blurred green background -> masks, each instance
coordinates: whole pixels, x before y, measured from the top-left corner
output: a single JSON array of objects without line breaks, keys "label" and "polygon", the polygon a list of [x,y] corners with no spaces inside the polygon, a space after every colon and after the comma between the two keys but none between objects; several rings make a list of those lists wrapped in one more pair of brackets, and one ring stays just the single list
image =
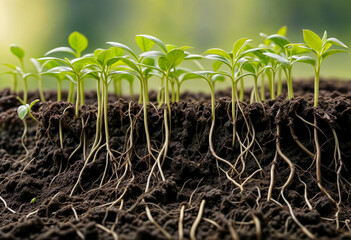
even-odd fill
[{"label": "blurred green background", "polygon": [[[347,45],[351,47],[351,0],[345,0],[218,0],[49,0],[0,0],[0,62],[16,63],[15,57],[10,54],[9,45],[14,42],[24,48],[26,52],[26,70],[33,70],[29,57],[41,57],[46,51],[55,47],[67,45],[67,37],[73,31],[79,31],[88,37],[89,41],[88,52],[98,47],[107,48],[105,41],[115,41],[127,44],[136,49],[134,38],[136,34],[148,34],[156,36],[166,43],[177,45],[189,45],[195,47],[191,51],[195,53],[201,53],[209,48],[219,47],[229,51],[237,38],[246,37],[254,39],[254,45],[260,42],[259,32],[270,33],[276,32],[278,28],[284,25],[288,26],[288,37],[291,41],[302,42],[302,28],[309,28],[321,36],[326,29],[329,36],[337,37]],[[322,68],[322,76],[349,79],[351,75],[351,55],[342,54],[328,59]],[[313,75],[312,69],[308,66],[298,66],[292,71],[295,78],[307,78]],[[12,79],[8,77],[0,77],[0,88],[12,85]],[[43,82],[46,89],[56,87],[56,82],[52,79],[48,79]],[[189,81],[183,87],[194,90],[193,82]],[[196,84],[196,89],[200,90],[206,88],[206,84],[200,85]],[[36,88],[36,80],[31,80],[30,89]],[[159,83],[151,83],[153,87]],[[187,67],[198,68],[194,65]],[[91,87],[93,82],[88,83]]]}]

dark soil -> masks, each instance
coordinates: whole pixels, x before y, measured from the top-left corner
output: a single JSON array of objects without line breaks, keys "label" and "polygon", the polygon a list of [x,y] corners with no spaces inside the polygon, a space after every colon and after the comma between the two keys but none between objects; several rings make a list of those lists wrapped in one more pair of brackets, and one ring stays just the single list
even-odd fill
[{"label": "dark soil", "polygon": [[[220,169],[228,170],[228,166],[215,160],[209,149],[209,133],[211,125],[211,108],[208,95],[184,93],[181,97],[182,101],[172,104],[171,139],[167,156],[162,167],[166,181],[162,181],[157,167],[151,178],[150,190],[145,193],[146,182],[155,161],[148,155],[143,122],[143,112],[141,106],[134,102],[129,106],[129,102],[111,95],[108,108],[110,143],[115,159],[109,160],[102,187],[100,185],[106,164],[106,149],[102,148],[98,153],[95,161],[86,167],[81,180],[71,197],[70,193],[84,164],[83,147],[79,149],[70,160],[69,157],[79,144],[83,127],[86,137],[87,152],[88,154],[95,138],[96,108],[94,91],[87,93],[86,100],[87,104],[80,109],[83,120],[74,117],[74,106],[66,102],[55,102],[55,92],[46,92],[48,102],[35,105],[33,111],[42,125],[28,119],[28,131],[25,143],[29,151],[27,159],[21,143],[23,125],[16,112],[18,102],[8,89],[0,92],[0,195],[15,213],[4,207],[4,203],[0,200],[0,239],[117,239],[162,239],[166,237],[148,218],[144,207],[148,206],[155,221],[174,238],[178,239],[178,225],[181,206],[185,205],[184,220],[184,239],[190,239],[190,230],[198,214],[201,201],[206,200],[202,219],[196,230],[196,239],[235,239],[236,235],[243,239],[308,239],[306,235],[292,219],[289,209],[280,192],[290,173],[289,167],[281,157],[277,158],[274,186],[272,194],[273,201],[267,201],[271,167],[276,151],[276,139],[280,140],[281,150],[295,165],[295,174],[291,184],[284,190],[284,196],[291,205],[296,218],[318,239],[351,239],[349,226],[351,218],[351,139],[351,82],[327,81],[322,80],[318,110],[313,108],[313,85],[311,81],[298,82],[294,87],[296,98],[287,102],[283,96],[263,103],[241,104],[242,112],[238,114],[236,124],[238,135],[245,146],[252,140],[254,128],[254,140],[249,152],[244,154],[245,170],[241,157],[238,162],[237,171],[244,170],[240,178],[232,170],[227,173],[241,184],[249,177],[242,192],[232,183]],[[231,115],[230,90],[217,92],[216,111],[216,122],[213,139],[215,153],[234,164],[239,156],[241,147],[238,141],[232,146],[233,130]],[[313,127],[302,120],[312,123],[316,113],[318,121],[318,135],[322,156],[322,184],[333,199],[339,202],[337,172],[339,160],[335,152],[335,140],[332,129],[337,133],[343,165],[340,174],[341,203],[339,216],[340,224],[338,230],[335,222],[336,206],[317,186],[315,161],[297,145],[290,131],[291,125],[299,140],[310,152],[315,153]],[[149,131],[155,156],[164,142],[163,110],[154,108],[150,103],[148,114]],[[60,148],[58,125],[61,119],[63,127],[63,149]],[[128,149],[130,125],[132,118],[133,140],[132,148]],[[305,183],[307,187],[307,197],[313,209],[309,209],[305,199]],[[30,93],[29,100],[38,99],[37,93]],[[281,133],[277,137],[277,125],[281,126]],[[251,129],[249,134],[245,120],[249,123]],[[260,166],[264,171],[254,173]],[[57,175],[61,166],[62,173]],[[124,167],[130,162],[129,168]]]}]

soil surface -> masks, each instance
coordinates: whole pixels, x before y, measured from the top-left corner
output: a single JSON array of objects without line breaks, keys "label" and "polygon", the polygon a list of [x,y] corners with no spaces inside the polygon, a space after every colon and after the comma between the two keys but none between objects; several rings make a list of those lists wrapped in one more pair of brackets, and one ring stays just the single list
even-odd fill
[{"label": "soil surface", "polygon": [[[97,105],[94,91],[86,94],[86,105],[80,108],[80,118],[74,117],[74,105],[63,101],[56,103],[56,93],[46,92],[47,102],[35,105],[32,110],[42,125],[27,118],[28,131],[24,141],[28,154],[22,145],[23,122],[17,117],[16,111],[19,104],[15,96],[7,89],[0,91],[0,239],[166,239],[190,238],[194,228],[196,239],[308,239],[312,237],[320,239],[351,239],[351,174],[351,82],[331,80],[321,80],[319,105],[317,109],[313,108],[313,81],[297,81],[294,87],[295,98],[289,101],[285,100],[285,93],[276,100],[250,104],[246,102],[236,105],[237,113],[235,142],[233,147],[233,130],[230,95],[230,89],[216,93],[216,120],[212,138],[214,152],[221,158],[227,160],[234,168],[214,157],[210,150],[209,137],[211,126],[211,107],[208,94],[182,93],[180,102],[171,104],[170,140],[166,158],[160,160],[165,181],[147,148],[142,105],[111,95],[108,113],[111,156],[107,154],[104,129],[102,129],[101,148],[86,162],[95,138]],[[152,153],[156,159],[165,141],[163,109],[148,104],[148,122]],[[314,115],[317,119],[317,134],[321,155],[321,183],[317,184],[317,147],[314,134]],[[61,121],[63,132],[63,148],[60,147],[59,127]],[[38,98],[38,93],[29,93],[29,101]],[[150,93],[150,100],[155,100],[156,94]],[[293,165],[293,175],[289,166],[288,161]],[[267,201],[268,194],[271,189],[271,200]],[[151,184],[146,192],[148,178]],[[272,177],[274,186],[270,188]],[[196,225],[197,218],[201,221]]]}]

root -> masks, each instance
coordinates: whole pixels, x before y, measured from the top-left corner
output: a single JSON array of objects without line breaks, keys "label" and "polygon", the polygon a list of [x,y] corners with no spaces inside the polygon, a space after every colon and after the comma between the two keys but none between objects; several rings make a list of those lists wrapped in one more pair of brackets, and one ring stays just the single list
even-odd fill
[{"label": "root", "polygon": [[21,172],[20,177],[21,178],[23,174],[26,169],[35,159],[35,157],[31,159],[25,166]]},{"label": "root", "polygon": [[150,222],[154,224],[156,228],[160,230],[167,239],[172,239],[172,236],[163,228],[155,221],[151,214],[151,212],[148,206],[146,205],[145,209],[146,211],[147,216]]},{"label": "root", "polygon": [[59,119],[59,136],[60,144],[60,148],[63,149],[63,140],[62,125],[62,121],[63,120]]},{"label": "root", "polygon": [[312,205],[310,203],[307,195],[308,193],[308,191],[306,183],[302,181],[299,175],[299,174],[297,175],[299,180],[304,186],[304,195],[305,201],[310,211],[311,210],[312,212],[313,208]]},{"label": "root", "polygon": [[25,157],[24,159],[28,158],[29,154],[27,147],[26,147],[24,142],[26,137],[27,131],[27,123],[25,119],[22,120],[24,127],[24,128],[21,138],[21,144],[24,149],[26,153]]},{"label": "root", "polygon": [[280,192],[282,197],[284,201],[287,205],[289,209],[290,214],[293,220],[309,238],[314,239],[315,239],[315,237],[306,227],[302,225],[298,219],[296,217],[290,204],[284,196],[284,191],[290,184],[292,182],[295,171],[295,169],[294,165],[290,160],[289,158],[284,155],[281,151],[280,146],[280,126],[281,125],[277,124],[277,129],[276,148],[278,153],[281,158],[288,164],[290,169],[290,173],[288,178],[284,185],[282,187]]},{"label": "root", "polygon": [[[321,149],[319,144],[318,133],[316,126],[314,129],[314,139],[316,151],[315,155],[316,169],[316,174],[317,184],[321,191],[335,204],[336,204],[336,202],[322,185],[321,166]],[[318,116],[314,115],[314,125],[317,126],[317,117]]]},{"label": "root", "polygon": [[112,235],[114,240],[118,240],[118,236],[117,233],[107,228],[102,225],[98,224],[95,225],[95,226],[100,229],[106,232],[107,233]]},{"label": "root", "polygon": [[228,225],[229,232],[233,240],[239,240],[240,238],[238,234],[234,229],[230,221],[227,221],[227,227]]},{"label": "root", "polygon": [[0,200],[4,203],[5,209],[6,209],[15,214],[17,212],[8,207],[6,202],[0,195]]},{"label": "root", "polygon": [[331,128],[335,141],[335,152],[336,152],[338,157],[337,158],[339,167],[338,168],[336,173],[337,175],[337,180],[338,198],[338,202],[336,202],[337,211],[335,215],[336,219],[336,229],[339,230],[340,226],[339,219],[340,207],[341,201],[342,203],[341,192],[341,180],[340,182],[341,175],[341,171],[343,166],[343,162],[341,156],[341,152],[338,137],[334,128]]},{"label": "root", "polygon": [[270,183],[267,196],[267,202],[269,202],[272,198],[272,193],[274,186],[274,182],[275,178],[274,176],[275,168],[277,161],[278,152],[276,150],[275,154],[272,164],[270,172]]},{"label": "root", "polygon": [[314,159],[314,157],[315,157],[313,153],[311,152],[301,143],[296,135],[292,125],[290,125],[289,128],[290,128],[290,132],[294,140],[297,144],[310,158]]},{"label": "root", "polygon": [[196,240],[196,231],[199,224],[202,218],[203,213],[206,200],[203,199],[201,202],[198,214],[191,228],[190,233],[190,239],[192,240]]},{"label": "root", "polygon": [[185,205],[182,205],[180,211],[180,213],[178,225],[178,231],[179,235],[178,233],[179,238],[177,239],[182,240],[184,239],[183,225],[184,217]]},{"label": "root", "polygon": [[281,195],[284,201],[287,205],[288,206],[291,217],[293,220],[301,229],[305,234],[307,236],[311,239],[316,239],[316,238],[306,227],[302,225],[298,219],[296,217],[290,204],[286,199],[284,196],[284,188],[282,188],[281,193]]},{"label": "root", "polygon": [[256,230],[256,232],[257,240],[261,240],[262,239],[262,235],[261,224],[259,218],[254,214],[252,214],[252,217],[255,224]]}]

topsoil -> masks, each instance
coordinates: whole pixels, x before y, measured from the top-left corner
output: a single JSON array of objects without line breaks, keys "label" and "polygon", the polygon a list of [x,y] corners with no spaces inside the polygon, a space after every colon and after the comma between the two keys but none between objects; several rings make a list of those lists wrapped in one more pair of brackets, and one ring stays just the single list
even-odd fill
[{"label": "topsoil", "polygon": [[[272,201],[266,201],[271,177],[271,168],[276,151],[276,141],[280,142],[281,151],[295,166],[295,173],[291,183],[283,192],[299,222],[304,226],[318,239],[351,239],[350,229],[351,211],[351,137],[351,82],[331,80],[321,80],[319,105],[318,109],[313,108],[313,81],[297,81],[294,87],[295,98],[287,102],[284,96],[261,103],[241,103],[237,111],[236,128],[239,136],[232,147],[233,131],[231,112],[230,90],[216,93],[216,122],[213,138],[214,149],[217,155],[234,164],[238,160],[237,171],[243,170],[239,178],[232,170],[227,173],[241,184],[247,179],[241,192],[221,169],[228,170],[227,166],[214,158],[209,149],[209,135],[211,124],[211,107],[208,95],[183,93],[180,102],[171,104],[171,134],[167,157],[163,161],[162,169],[166,180],[162,181],[157,166],[151,178],[150,189],[145,193],[146,183],[155,160],[148,155],[144,128],[142,107],[135,101],[129,104],[128,100],[111,95],[108,110],[110,143],[115,159],[106,162],[106,149],[102,146],[95,160],[87,165],[72,197],[70,193],[84,164],[84,155],[89,153],[94,140],[97,108],[94,91],[86,94],[86,105],[79,110],[83,121],[74,117],[74,107],[71,103],[55,101],[55,92],[45,92],[48,102],[36,104],[31,111],[41,121],[41,126],[28,118],[28,130],[25,144],[29,152],[28,157],[21,143],[23,125],[16,112],[19,104],[14,95],[7,89],[0,92],[0,197],[6,202],[9,209],[0,200],[0,239],[165,239],[165,235],[155,225],[161,226],[176,240],[179,235],[179,221],[182,205],[184,210],[183,228],[184,239],[189,239],[192,226],[199,212],[200,203],[205,200],[203,216],[196,230],[196,239],[309,239],[292,218],[288,206],[281,193],[281,188],[288,179],[290,172],[289,166],[281,157],[277,156]],[[311,152],[316,153],[312,126],[315,113],[318,120],[318,135],[322,159],[322,185],[334,200],[340,201],[339,224],[338,228],[335,220],[336,206],[317,186],[315,161],[295,142],[290,130],[291,126],[300,142]],[[153,152],[156,157],[164,141],[163,110],[148,104],[148,123]],[[340,162],[332,129],[336,131],[343,164],[339,179],[336,174]],[[81,146],[69,160],[70,155],[80,144],[83,128],[86,139],[85,154]],[[63,149],[60,148],[59,133],[59,120],[63,128]],[[240,152],[244,150],[238,139],[247,147],[252,139],[249,149],[241,159]],[[147,205],[156,224],[151,222],[146,213]],[[31,92],[29,101],[38,98],[38,93]],[[132,128],[132,145],[128,142]],[[155,99],[155,92],[149,99]],[[338,195],[338,181],[341,189]],[[306,196],[312,208],[307,205]],[[246,121],[251,128],[248,132]],[[277,135],[278,124],[281,132]],[[124,165],[129,161],[128,170]],[[263,171],[257,171],[260,165]]]}]

